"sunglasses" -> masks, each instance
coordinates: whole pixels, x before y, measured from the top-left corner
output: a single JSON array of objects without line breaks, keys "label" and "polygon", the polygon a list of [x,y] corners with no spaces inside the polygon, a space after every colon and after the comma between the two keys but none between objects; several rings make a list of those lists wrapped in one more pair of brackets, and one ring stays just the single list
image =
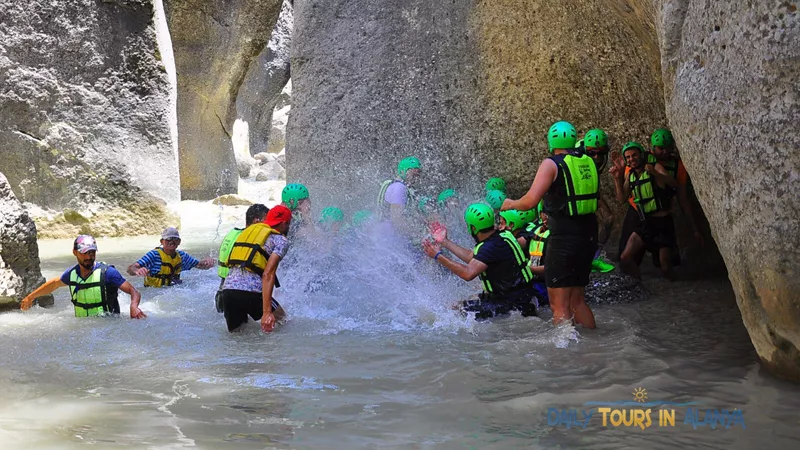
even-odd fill
[{"label": "sunglasses", "polygon": [[181,241],[181,239],[177,238],[169,238],[171,239],[166,239],[165,242],[171,245],[179,245]]}]

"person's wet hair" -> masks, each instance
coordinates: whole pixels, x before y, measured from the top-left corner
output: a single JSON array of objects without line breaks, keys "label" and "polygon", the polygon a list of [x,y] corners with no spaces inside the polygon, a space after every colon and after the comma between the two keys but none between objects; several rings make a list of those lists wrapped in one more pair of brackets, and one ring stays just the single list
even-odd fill
[{"label": "person's wet hair", "polygon": [[253,204],[247,209],[246,214],[246,224],[249,225],[263,221],[269,211],[269,208],[262,204]]}]

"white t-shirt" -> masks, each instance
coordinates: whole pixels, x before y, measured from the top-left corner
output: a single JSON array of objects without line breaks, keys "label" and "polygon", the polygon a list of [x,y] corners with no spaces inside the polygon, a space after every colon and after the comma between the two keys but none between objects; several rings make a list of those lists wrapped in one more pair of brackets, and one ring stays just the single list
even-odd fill
[{"label": "white t-shirt", "polygon": [[400,181],[395,181],[389,185],[384,196],[384,200],[386,203],[400,205],[405,206],[408,200],[408,189],[405,184]]}]

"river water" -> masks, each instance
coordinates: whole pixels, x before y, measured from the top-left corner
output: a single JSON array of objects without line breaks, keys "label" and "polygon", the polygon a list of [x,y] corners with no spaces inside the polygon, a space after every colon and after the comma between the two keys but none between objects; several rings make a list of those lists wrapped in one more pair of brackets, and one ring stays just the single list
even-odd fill
[{"label": "river water", "polygon": [[[57,291],[55,308],[0,314],[0,449],[68,449],[93,444],[95,448],[382,449],[650,448],[791,449],[800,446],[800,387],[774,378],[761,368],[725,278],[672,283],[647,280],[650,299],[639,303],[595,306],[598,330],[555,328],[545,319],[514,316],[480,324],[451,311],[449,305],[480,288],[447,275],[406,246],[378,233],[370,235],[348,235],[342,240],[319,238],[312,244],[294,246],[278,272],[284,286],[276,296],[289,313],[289,321],[267,336],[252,321],[242,333],[229,334],[212,301],[219,281],[213,271],[189,271],[182,286],[161,290],[141,288],[142,278],[130,279],[143,295],[142,309],[150,317],[140,321],[127,319],[128,298],[122,293],[123,318],[74,319],[66,290]],[[706,409],[741,410],[745,425],[697,427],[684,423],[688,406],[675,406],[675,426],[659,427],[655,405],[650,428],[604,426],[598,413],[585,428],[556,424],[551,408],[589,410],[585,403],[631,401],[637,388],[646,389],[647,401],[696,402],[701,422]],[[197,256],[211,255],[225,231],[243,214],[243,207],[216,217],[214,208],[197,204],[194,221],[184,221],[182,248]],[[123,269],[157,243],[158,237],[100,239],[98,258]],[[43,275],[53,277],[74,264],[69,241],[41,241]]]}]

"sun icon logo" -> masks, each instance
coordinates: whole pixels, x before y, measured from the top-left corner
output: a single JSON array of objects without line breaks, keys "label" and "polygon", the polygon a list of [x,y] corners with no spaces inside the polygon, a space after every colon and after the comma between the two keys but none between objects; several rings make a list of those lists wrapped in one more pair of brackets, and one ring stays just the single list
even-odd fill
[{"label": "sun icon logo", "polygon": [[634,389],[633,393],[635,401],[643,403],[648,399],[647,395],[647,391],[643,388],[639,387],[639,388]]}]

